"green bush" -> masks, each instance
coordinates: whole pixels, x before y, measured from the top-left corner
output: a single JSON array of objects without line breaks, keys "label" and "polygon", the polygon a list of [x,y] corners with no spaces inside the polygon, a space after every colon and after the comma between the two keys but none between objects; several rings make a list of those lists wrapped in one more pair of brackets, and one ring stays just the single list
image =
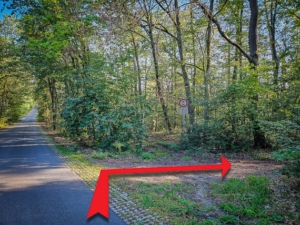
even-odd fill
[{"label": "green bush", "polygon": [[272,152],[272,155],[275,160],[278,161],[295,160],[300,158],[300,147],[296,147],[298,148],[288,149],[280,149],[276,151]]},{"label": "green bush", "polygon": [[131,148],[140,149],[142,148],[142,143],[146,135],[146,128],[141,116],[146,114],[148,110],[140,110],[138,104],[128,103],[119,96],[117,92],[110,93],[106,88],[105,84],[101,84],[101,88],[97,86],[88,90],[84,91],[82,96],[75,98],[70,98],[66,99],[62,110],[60,114],[63,120],[61,124],[70,138],[83,141],[90,140],[97,146],[107,150],[119,151],[118,152],[127,150]]}]

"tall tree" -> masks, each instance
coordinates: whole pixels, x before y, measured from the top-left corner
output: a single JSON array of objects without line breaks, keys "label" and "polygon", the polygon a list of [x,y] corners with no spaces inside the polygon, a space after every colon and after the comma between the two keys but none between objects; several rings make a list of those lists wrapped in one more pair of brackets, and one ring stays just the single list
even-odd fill
[{"label": "tall tree", "polygon": [[[176,35],[171,34],[166,27],[164,27],[161,23],[159,28],[157,27],[159,29],[163,31],[169,35],[176,40],[178,48],[179,58],[181,69],[181,75],[183,79],[186,97],[188,101],[188,108],[190,124],[193,124],[195,119],[194,108],[192,101],[189,78],[188,76],[187,69],[186,60],[184,55],[183,46],[182,33],[182,29],[180,17],[180,8],[178,2],[178,0],[174,0],[174,9],[175,15],[172,15],[172,11],[170,8],[170,3],[169,5],[167,1],[160,1],[156,0],[157,3],[160,7],[169,17],[176,30]],[[165,7],[162,3],[164,2],[166,6]]]}]

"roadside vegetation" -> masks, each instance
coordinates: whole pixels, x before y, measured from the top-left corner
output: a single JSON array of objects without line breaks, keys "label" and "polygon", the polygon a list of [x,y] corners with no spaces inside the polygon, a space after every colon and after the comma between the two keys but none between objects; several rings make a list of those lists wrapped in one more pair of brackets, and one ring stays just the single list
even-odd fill
[{"label": "roadside vegetation", "polygon": [[[167,223],[174,224],[200,225],[243,224],[297,224],[300,218],[299,209],[300,205],[299,190],[300,179],[292,176],[281,175],[280,167],[264,175],[260,175],[263,169],[259,167],[254,175],[248,174],[247,168],[239,167],[232,168],[236,170],[244,169],[246,176],[222,180],[218,177],[213,179],[205,174],[195,174],[195,180],[185,180],[179,175],[174,179],[166,180],[163,175],[160,179],[156,176],[147,178],[127,177],[111,178],[111,183],[119,187],[151,213],[155,213],[161,216]],[[73,143],[59,135],[44,127],[48,134],[55,142],[59,152],[65,159],[72,161],[72,168],[90,187],[94,188],[98,177],[99,171],[108,164],[112,167],[116,167],[132,165],[158,165],[173,162],[173,165],[181,165],[195,159],[199,155],[203,163],[220,157],[214,151],[197,153],[193,151],[174,150],[165,146],[177,143],[167,138],[174,139],[174,136],[163,136],[169,140],[152,141],[148,143],[145,152],[141,154],[126,152],[116,152],[112,154],[106,151],[97,151],[90,147]],[[253,155],[257,161],[253,163],[264,162],[272,165],[275,159],[274,153],[264,153],[262,156],[259,152]],[[245,162],[254,160],[247,154],[239,154],[232,152],[225,156],[235,161],[241,160]],[[89,170],[94,170],[93,176],[84,172],[82,165]],[[79,160],[80,166],[75,165]]]},{"label": "roadside vegetation", "polygon": [[[17,121],[36,104],[39,111],[38,120],[54,133],[77,147],[58,147],[66,157],[82,159],[88,167],[110,161],[109,167],[122,159],[133,164],[189,164],[200,158],[205,162],[226,154],[236,160],[257,160],[283,164],[283,168],[265,176],[255,175],[244,178],[232,178],[219,183],[209,182],[205,198],[210,198],[214,205],[202,207],[201,201],[193,199],[193,183],[161,183],[156,185],[143,182],[115,181],[148,208],[166,216],[175,224],[272,224],[299,221],[299,203],[300,153],[300,8],[297,2],[285,0],[232,0],[228,1],[200,0],[182,1],[174,0],[94,1],[90,0],[70,1],[45,0],[33,1],[26,0],[1,3],[0,10],[10,15],[1,15],[0,26],[0,127]],[[187,115],[179,115],[178,101],[183,98],[188,101]],[[210,217],[208,211],[213,213]]]}]

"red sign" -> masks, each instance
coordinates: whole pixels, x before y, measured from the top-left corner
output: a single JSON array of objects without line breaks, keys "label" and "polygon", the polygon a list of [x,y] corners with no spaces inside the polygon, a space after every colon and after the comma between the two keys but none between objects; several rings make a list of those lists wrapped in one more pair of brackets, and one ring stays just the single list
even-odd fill
[{"label": "red sign", "polygon": [[188,103],[189,102],[185,99],[180,99],[179,102],[179,106],[183,108],[187,107]]},{"label": "red sign", "polygon": [[223,179],[231,167],[231,163],[224,157],[222,155],[221,160],[222,164],[204,165],[180,166],[161,167],[145,168],[134,168],[112,169],[102,169],[99,176],[94,193],[87,216],[87,220],[98,213],[109,219],[109,175],[130,174],[137,174],[156,173],[177,172],[190,171],[213,170],[221,170]]}]

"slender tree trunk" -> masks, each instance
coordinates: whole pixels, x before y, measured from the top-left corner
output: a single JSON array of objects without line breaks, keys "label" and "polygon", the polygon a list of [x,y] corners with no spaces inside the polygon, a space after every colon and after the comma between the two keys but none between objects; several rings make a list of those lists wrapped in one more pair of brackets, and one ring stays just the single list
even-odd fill
[{"label": "slender tree trunk", "polygon": [[[205,86],[205,95],[204,100],[205,98],[204,113],[204,121],[206,127],[208,124],[210,111],[209,113],[209,109],[210,91],[210,83],[211,63],[211,48],[212,28],[212,24],[211,20],[209,20],[207,29],[206,42],[206,49],[207,53],[206,58],[206,67],[204,80]],[[210,8],[209,6],[210,13],[213,13],[214,1],[215,0],[210,0]]]},{"label": "slender tree trunk", "polygon": [[[240,9],[239,20],[239,30],[238,43],[241,47],[242,45],[242,35],[243,19],[243,8]],[[242,54],[239,50],[238,52],[239,66],[240,73],[239,71],[240,80],[244,79],[243,78],[242,69]]]},{"label": "slender tree trunk", "polygon": [[[242,45],[242,26],[243,12],[243,8],[239,8],[239,6],[238,5],[236,10],[239,12],[238,17],[236,24],[236,38],[237,44]],[[241,70],[242,62],[242,56],[240,51],[236,48],[235,50],[235,54],[234,58],[235,60],[235,64],[233,72],[233,76],[232,79],[234,83],[236,82],[238,73],[238,70]],[[241,73],[240,71],[240,80],[241,78]]]},{"label": "slender tree trunk", "polygon": [[52,122],[52,129],[55,130],[56,130],[57,126],[57,96],[55,84],[55,80],[48,77],[48,84],[51,100],[51,106]]},{"label": "slender tree trunk", "polygon": [[138,92],[140,96],[142,95],[142,91],[141,76],[141,70],[139,62],[139,58],[136,44],[134,36],[132,36],[132,40],[134,49],[135,57],[135,61],[137,69],[138,75]]},{"label": "slender tree trunk", "polygon": [[[278,1],[276,0],[270,0],[271,2],[269,7],[268,6],[267,8],[267,4],[266,0],[264,2],[265,9],[265,13],[268,27],[270,44],[272,56],[272,59],[274,63],[273,81],[274,89],[277,93],[278,85],[279,65],[279,60],[276,47],[276,39],[275,35],[276,27],[276,19],[277,13]],[[268,12],[268,7],[269,9],[269,11]]]},{"label": "slender tree trunk", "polygon": [[227,61],[228,66],[227,77],[227,85],[228,87],[231,83],[231,45],[228,45],[228,54],[227,58],[228,56]]},{"label": "slender tree trunk", "polygon": [[[194,19],[193,4],[191,4],[190,7],[190,20],[191,26],[192,42],[192,49],[193,61],[193,65],[196,65],[196,45],[195,34],[194,23]],[[196,67],[193,67],[192,77],[193,87],[193,95],[197,94],[196,93],[196,74],[197,70]]]},{"label": "slender tree trunk", "polygon": [[178,0],[175,0],[175,4],[176,22],[176,33],[178,48],[180,60],[181,64],[182,76],[184,80],[184,84],[186,95],[186,97],[188,101],[188,108],[189,114],[190,124],[193,124],[194,122],[194,108],[192,102],[192,98],[191,94],[189,81],[188,76],[186,69],[186,65],[185,60],[183,53],[182,37],[181,30],[181,25],[180,21],[179,12]]},{"label": "slender tree trunk", "polygon": [[257,0],[249,0],[250,6],[250,10],[251,12],[249,30],[249,36],[248,34],[249,39],[250,55],[253,60],[254,67],[258,65],[258,55],[257,50],[258,52],[257,38],[257,34],[258,16],[258,7]]},{"label": "slender tree trunk", "polygon": [[157,92],[159,99],[160,103],[162,107],[164,118],[167,128],[167,129],[170,133],[172,130],[172,129],[167,111],[167,107],[164,100],[162,89],[160,81],[158,63],[157,59],[157,55],[153,33],[152,20],[151,15],[149,15],[148,20],[149,27],[148,28],[148,32],[150,40],[154,65],[155,73],[156,80]]}]

